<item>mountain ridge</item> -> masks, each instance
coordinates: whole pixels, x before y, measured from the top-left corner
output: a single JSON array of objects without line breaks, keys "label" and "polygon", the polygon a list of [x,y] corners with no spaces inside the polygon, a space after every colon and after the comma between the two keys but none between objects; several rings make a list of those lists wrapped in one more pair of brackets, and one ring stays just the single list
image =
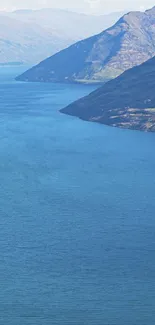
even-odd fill
[{"label": "mountain ridge", "polygon": [[[145,12],[129,12],[119,19],[113,26],[98,34],[74,44],[64,50],[49,58],[17,78],[18,80],[29,81],[60,82],[87,82],[100,83],[117,76],[126,70],[144,62],[155,55],[155,10],[153,8]],[[66,63],[62,66],[61,62]]]},{"label": "mountain ridge", "polygon": [[4,63],[18,61],[22,62],[24,64],[34,65],[81,39],[88,36],[92,33],[101,31],[104,26],[111,24],[111,21],[114,21],[116,17],[119,17],[120,13],[108,16],[106,21],[101,17],[95,18],[92,16],[83,15],[59,10],[45,9],[40,10],[21,10],[13,12],[0,12],[0,62]]},{"label": "mountain ridge", "polygon": [[52,8],[42,8],[44,9],[32,10],[31,12],[27,12],[21,11],[23,12],[16,11],[11,14],[21,20],[35,23],[61,37],[64,35],[66,38],[71,40],[70,45],[78,41],[96,34],[107,28],[113,24],[123,14],[120,12],[112,13],[108,15],[102,15],[98,16],[81,13],[73,12],[69,10],[56,9]]}]

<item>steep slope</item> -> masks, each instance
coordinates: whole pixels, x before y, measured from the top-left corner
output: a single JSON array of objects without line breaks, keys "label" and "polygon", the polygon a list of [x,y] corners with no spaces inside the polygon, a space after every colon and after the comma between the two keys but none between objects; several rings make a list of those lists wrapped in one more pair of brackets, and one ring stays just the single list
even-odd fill
[{"label": "steep slope", "polygon": [[0,63],[18,62],[25,63],[29,63],[34,64],[39,62],[46,56],[56,52],[61,48],[65,47],[65,42],[57,37],[52,37],[51,33],[39,26],[33,23],[28,23],[22,22],[4,15],[0,15]]},{"label": "steep slope", "polygon": [[136,129],[140,130],[153,131],[155,132],[155,57],[140,65],[129,70],[128,70],[118,77],[110,81],[86,97],[81,99],[65,108],[61,110],[61,112],[67,114],[81,118],[81,119],[106,124],[111,126],[115,126],[123,128]]},{"label": "steep slope", "polygon": [[155,8],[152,9],[145,12],[131,12],[125,15],[112,27],[103,32],[102,33],[77,43],[42,62],[18,78],[18,80],[43,81],[50,82],[102,82],[106,80],[117,76],[124,71],[145,61],[154,56],[155,52]]}]

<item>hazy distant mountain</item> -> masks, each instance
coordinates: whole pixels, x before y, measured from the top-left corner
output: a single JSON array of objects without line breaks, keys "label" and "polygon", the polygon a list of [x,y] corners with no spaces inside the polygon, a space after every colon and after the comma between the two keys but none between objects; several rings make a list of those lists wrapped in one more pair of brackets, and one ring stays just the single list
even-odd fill
[{"label": "hazy distant mountain", "polygon": [[101,17],[88,16],[83,14],[78,14],[61,10],[45,9],[36,11],[30,10],[20,10],[12,13],[0,12],[0,63],[17,62],[36,64],[47,57],[48,57],[78,40],[92,34],[100,31],[108,26],[110,26],[120,14],[119,13]]},{"label": "hazy distant mountain", "polygon": [[46,57],[66,46],[67,40],[66,41],[55,36],[52,37],[51,32],[48,31],[39,26],[32,23],[26,23],[0,14],[0,63],[18,62],[25,63],[30,63],[34,64],[39,62]]},{"label": "hazy distant mountain", "polygon": [[12,13],[13,17],[20,20],[28,22],[32,22],[37,24],[44,28],[48,29],[50,31],[55,35],[65,39],[70,39],[71,43],[99,33],[104,30],[111,26],[124,14],[120,12],[112,13],[108,15],[97,16],[78,13],[57,9],[47,8],[49,9],[33,10],[19,10]]},{"label": "hazy distant mountain", "polygon": [[155,57],[141,65],[124,72],[122,75],[108,82],[104,86],[93,92],[88,96],[79,100],[65,108],[60,112],[79,117],[84,120],[101,123],[116,127],[142,130],[155,132]]},{"label": "hazy distant mountain", "polygon": [[23,80],[53,82],[101,82],[114,77],[120,74],[124,71],[132,67],[142,63],[155,55],[155,7],[145,12],[131,12],[125,15],[112,27],[95,36],[79,42],[49,58],[25,73],[19,79]]}]

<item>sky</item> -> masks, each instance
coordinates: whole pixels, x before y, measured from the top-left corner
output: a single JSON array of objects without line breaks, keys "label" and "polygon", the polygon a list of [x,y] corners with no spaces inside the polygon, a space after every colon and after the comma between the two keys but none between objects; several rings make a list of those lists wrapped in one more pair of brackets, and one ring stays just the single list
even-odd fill
[{"label": "sky", "polygon": [[110,12],[128,10],[143,10],[154,6],[155,5],[155,1],[153,0],[0,0],[0,10],[10,10],[8,11],[19,9],[28,9],[53,8],[59,8],[64,9],[81,12],[102,14]]}]

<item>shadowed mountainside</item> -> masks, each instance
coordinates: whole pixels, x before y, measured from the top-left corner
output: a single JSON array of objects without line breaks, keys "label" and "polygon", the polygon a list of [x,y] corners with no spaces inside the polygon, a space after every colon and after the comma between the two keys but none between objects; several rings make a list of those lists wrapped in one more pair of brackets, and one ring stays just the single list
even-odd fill
[{"label": "shadowed mountainside", "polygon": [[81,99],[61,110],[61,112],[69,115],[76,116],[84,120],[100,123],[116,127],[155,132],[155,57],[140,65],[125,72],[117,78],[110,81],[100,88],[93,92],[89,95]]}]

